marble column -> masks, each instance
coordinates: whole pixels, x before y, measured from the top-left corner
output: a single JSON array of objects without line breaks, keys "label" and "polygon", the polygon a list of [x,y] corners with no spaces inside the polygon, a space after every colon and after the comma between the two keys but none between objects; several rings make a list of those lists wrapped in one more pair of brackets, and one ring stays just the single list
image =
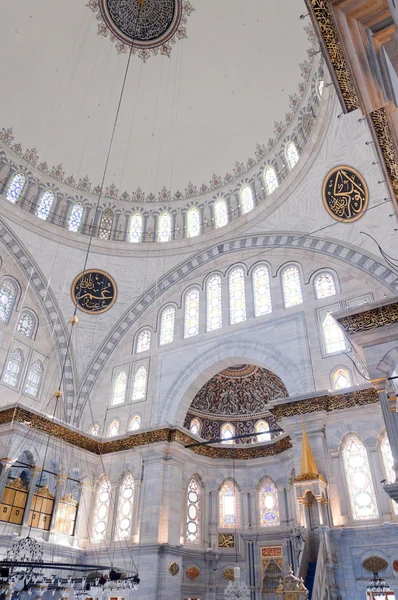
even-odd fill
[{"label": "marble column", "polygon": [[398,479],[398,413],[391,411],[389,400],[387,393],[387,388],[388,382],[386,378],[380,378],[371,381],[376,389],[379,399],[387,434],[390,444],[394,464],[393,467],[396,477],[396,482]]}]

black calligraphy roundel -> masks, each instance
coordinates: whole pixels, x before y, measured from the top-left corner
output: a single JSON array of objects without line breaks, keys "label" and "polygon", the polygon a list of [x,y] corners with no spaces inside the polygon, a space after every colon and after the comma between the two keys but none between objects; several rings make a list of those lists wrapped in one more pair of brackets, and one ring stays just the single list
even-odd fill
[{"label": "black calligraphy roundel", "polygon": [[117,288],[113,279],[105,272],[98,270],[87,270],[75,278],[73,283],[71,292],[73,301],[78,308],[84,312],[92,314],[99,314],[108,311],[116,300],[117,294]]},{"label": "black calligraphy roundel", "polygon": [[326,209],[331,216],[336,220],[349,223],[357,220],[363,215],[367,208],[369,200],[368,189],[366,183],[361,175],[356,170],[351,167],[345,166],[340,166],[331,170],[325,178],[323,186],[323,201]]}]

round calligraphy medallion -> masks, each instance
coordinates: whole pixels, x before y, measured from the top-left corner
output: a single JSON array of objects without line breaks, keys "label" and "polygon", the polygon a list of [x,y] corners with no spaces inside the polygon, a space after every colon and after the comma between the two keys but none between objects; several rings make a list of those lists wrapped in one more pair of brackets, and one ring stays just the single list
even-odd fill
[{"label": "round calligraphy medallion", "polygon": [[110,309],[116,300],[117,294],[117,289],[116,284],[110,275],[100,270],[92,269],[78,275],[73,282],[71,292],[73,301],[81,311],[91,314],[100,314],[105,312]]},{"label": "round calligraphy medallion", "polygon": [[369,200],[368,189],[366,183],[361,175],[356,170],[351,167],[345,166],[340,166],[331,170],[326,177],[324,181],[322,194],[324,205],[329,214],[336,220],[348,223],[353,222],[360,218],[367,209]]}]

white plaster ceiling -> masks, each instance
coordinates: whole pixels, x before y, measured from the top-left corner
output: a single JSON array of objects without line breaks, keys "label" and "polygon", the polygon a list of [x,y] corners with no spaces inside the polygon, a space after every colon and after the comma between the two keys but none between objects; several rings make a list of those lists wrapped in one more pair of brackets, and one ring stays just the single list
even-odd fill
[{"label": "white plaster ceiling", "polygon": [[[174,44],[170,57],[152,56],[145,64],[138,56],[132,56],[105,185],[115,184],[121,194],[125,189],[130,193],[139,186],[147,192],[157,193],[163,187],[184,192],[190,180],[199,188],[202,183],[208,185],[214,172],[224,178],[226,173],[233,173],[236,160],[246,164],[249,157],[254,157],[257,142],[266,144],[274,134],[274,121],[283,121],[289,109],[289,95],[297,93],[301,77],[300,63],[308,59],[307,50],[310,46],[300,14],[306,12],[303,0],[190,0],[194,10],[186,24],[187,38]],[[119,55],[111,40],[97,34],[98,21],[84,0],[12,0],[1,7],[3,28],[0,43],[2,93],[0,103],[0,129],[13,127],[14,143],[21,143],[23,150],[37,148],[39,162],[46,161],[50,168],[61,163],[66,176],[73,175],[77,181],[87,175],[94,186],[101,182],[107,152],[128,55]]]}]

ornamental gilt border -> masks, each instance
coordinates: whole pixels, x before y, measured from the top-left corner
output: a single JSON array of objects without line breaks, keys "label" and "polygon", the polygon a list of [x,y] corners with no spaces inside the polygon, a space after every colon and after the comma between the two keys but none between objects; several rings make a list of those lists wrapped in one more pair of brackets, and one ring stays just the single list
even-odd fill
[{"label": "ornamental gilt border", "polygon": [[200,267],[213,261],[221,256],[246,250],[262,248],[289,248],[306,250],[319,253],[342,261],[351,266],[359,269],[384,285],[394,294],[398,294],[397,275],[389,268],[368,255],[346,245],[337,242],[310,236],[278,233],[273,235],[259,235],[240,238],[218,244],[197,254],[186,262],[177,266],[144,292],[119,320],[114,329],[104,340],[82,378],[84,382],[79,390],[74,417],[74,424],[78,423],[90,393],[104,365],[121,339],[149,306],[157,299],[183,278],[193,273]]}]

